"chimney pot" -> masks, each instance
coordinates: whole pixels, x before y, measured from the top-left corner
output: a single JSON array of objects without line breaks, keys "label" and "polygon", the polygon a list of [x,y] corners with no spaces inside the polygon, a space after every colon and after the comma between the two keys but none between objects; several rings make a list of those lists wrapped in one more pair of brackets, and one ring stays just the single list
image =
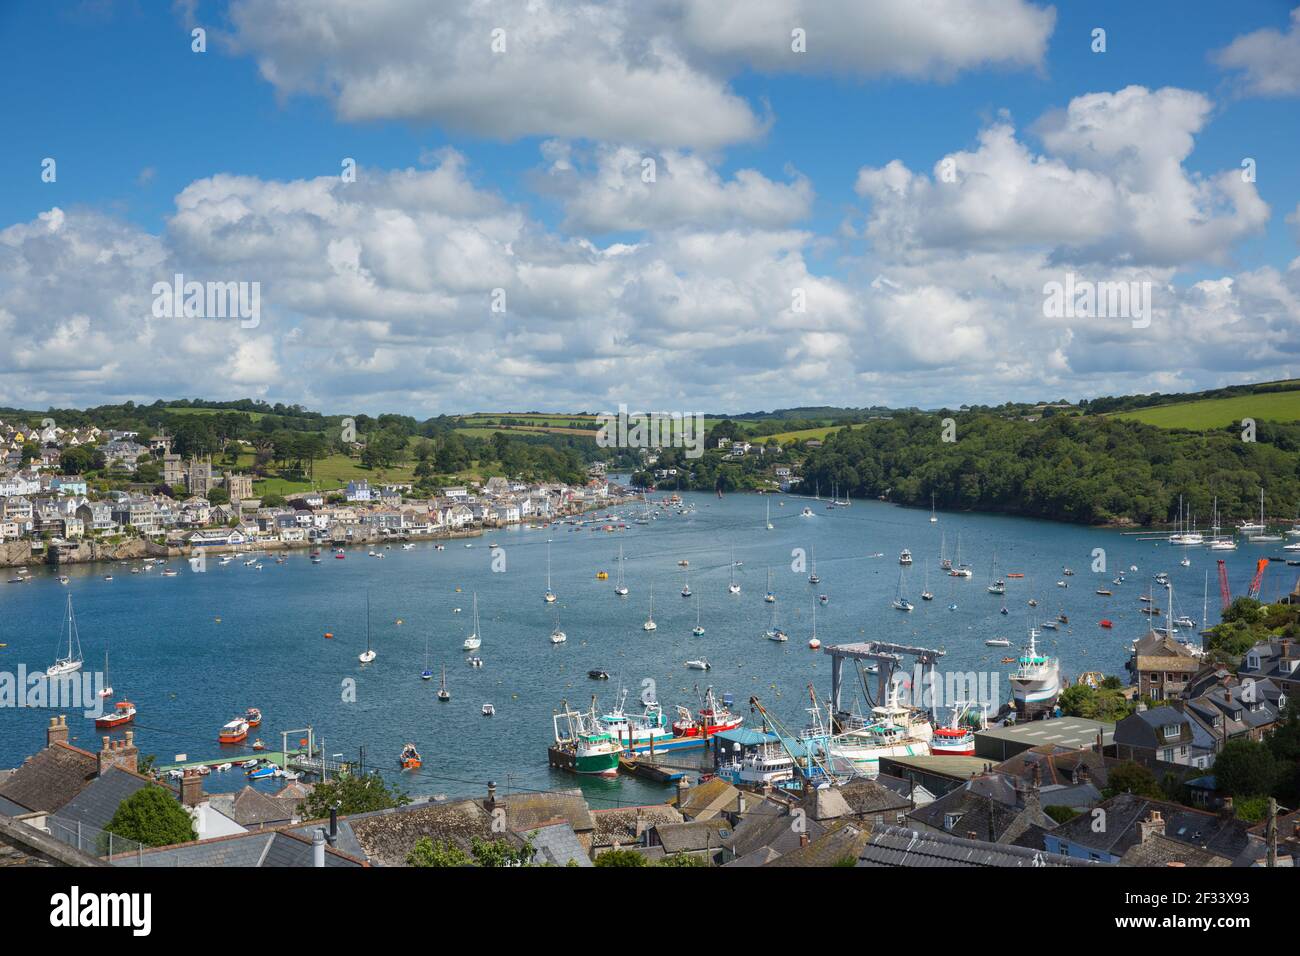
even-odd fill
[{"label": "chimney pot", "polygon": [[51,746],[56,743],[67,743],[68,739],[68,730],[65,717],[51,717],[49,725],[47,729],[47,746]]},{"label": "chimney pot", "polygon": [[313,842],[312,851],[313,867],[322,869],[325,865],[325,849],[326,837],[324,829],[317,827],[313,835]]}]

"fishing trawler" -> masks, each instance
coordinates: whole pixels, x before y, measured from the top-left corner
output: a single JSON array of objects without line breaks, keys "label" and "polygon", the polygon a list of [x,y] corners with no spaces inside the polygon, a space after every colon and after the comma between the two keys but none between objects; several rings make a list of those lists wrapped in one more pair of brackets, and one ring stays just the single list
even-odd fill
[{"label": "fishing trawler", "polygon": [[706,691],[702,704],[696,715],[692,715],[688,708],[677,706],[679,719],[672,724],[672,730],[675,737],[685,739],[704,738],[723,731],[732,730],[741,725],[743,721],[743,715],[735,714],[729,710],[730,699],[726,696],[720,704],[716,699],[710,686]]},{"label": "fishing trawler", "polygon": [[984,729],[987,724],[986,714],[982,708],[977,708],[973,703],[958,701],[953,705],[951,717],[946,725],[934,728],[930,743],[930,754],[937,756],[975,756],[975,731]]},{"label": "fishing trawler", "polygon": [[784,748],[777,744],[764,743],[748,749],[741,755],[734,755],[718,765],[715,775],[737,787],[761,788],[771,786],[780,786],[794,777],[794,761]]},{"label": "fishing trawler", "polygon": [[563,701],[563,710],[553,715],[554,739],[552,750],[552,764],[560,763],[577,774],[610,777],[617,775],[622,747],[595,717],[594,697],[591,711],[587,713],[574,711]]},{"label": "fishing trawler", "polygon": [[1061,692],[1061,685],[1059,661],[1041,653],[1037,647],[1038,629],[1030,628],[1028,645],[1017,660],[1017,669],[1010,678],[1016,710],[1024,717],[1051,710]]}]

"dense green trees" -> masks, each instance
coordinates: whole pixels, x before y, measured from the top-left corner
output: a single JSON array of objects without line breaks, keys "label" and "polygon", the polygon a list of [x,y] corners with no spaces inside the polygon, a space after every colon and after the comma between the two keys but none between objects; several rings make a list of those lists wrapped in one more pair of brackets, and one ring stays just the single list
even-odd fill
[{"label": "dense green trees", "polygon": [[829,489],[833,483],[857,497],[887,496],[890,500],[927,507],[932,493],[940,507],[957,510],[1000,511],[1082,523],[1131,522],[1144,525],[1174,520],[1180,493],[1203,527],[1209,523],[1215,496],[1225,525],[1255,512],[1259,486],[1263,487],[1276,512],[1290,514],[1300,500],[1300,472],[1296,455],[1279,446],[1283,438],[1300,440],[1300,426],[1272,425],[1278,444],[1242,442],[1236,431],[1197,433],[1163,430],[1145,424],[1097,417],[1059,416],[1035,422],[983,414],[958,414],[946,436],[943,417],[926,414],[904,414],[829,434],[822,448],[810,451],[803,467],[803,484]]},{"label": "dense green trees", "polygon": [[173,794],[160,786],[150,785],[139,790],[121,802],[106,827],[106,831],[150,847],[164,846],[191,841],[197,838],[190,815]]}]

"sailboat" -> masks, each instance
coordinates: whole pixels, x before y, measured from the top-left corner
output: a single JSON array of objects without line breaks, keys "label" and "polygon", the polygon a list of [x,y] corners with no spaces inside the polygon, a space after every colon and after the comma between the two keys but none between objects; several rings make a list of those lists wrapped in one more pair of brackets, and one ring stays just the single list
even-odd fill
[{"label": "sailboat", "polygon": [[551,571],[550,548],[551,543],[548,539],[547,544],[547,587],[544,596],[544,601],[549,604],[556,602],[556,596],[552,589],[551,580]]},{"label": "sailboat", "polygon": [[[71,594],[67,596],[65,625],[68,633],[67,650],[66,656],[58,658],[45,672],[47,677],[54,677],[75,672],[81,669],[83,660],[75,618],[72,607]],[[63,643],[62,639],[63,629],[61,628],[59,645],[61,649]]]},{"label": "sailboat", "polygon": [[808,644],[811,649],[818,649],[821,645],[820,639],[817,637],[816,628],[816,602],[814,602],[812,608],[812,630]]},{"label": "sailboat", "polygon": [[623,550],[620,544],[616,586],[613,592],[619,596],[627,596],[628,590],[624,582],[623,561]]},{"label": "sailboat", "polygon": [[361,653],[358,658],[361,663],[371,663],[376,657],[376,653],[371,646],[370,620],[369,603],[369,593],[367,590],[366,597],[366,624],[367,650]]},{"label": "sailboat", "polygon": [[109,679],[109,652],[106,645],[104,663],[104,675],[103,679],[105,684],[104,688],[99,693],[100,698],[106,699],[111,696],[113,692],[113,688]]},{"label": "sailboat", "polygon": [[997,556],[995,551],[994,553],[990,571],[991,575],[991,580],[986,589],[990,594],[1005,595],[1006,591],[1006,585],[1004,580],[996,575],[997,563]]},{"label": "sailboat", "polygon": [[949,576],[967,578],[972,577],[973,573],[969,565],[962,563],[960,559],[960,532],[958,531],[956,549],[956,558],[955,563],[950,565]]},{"label": "sailboat", "polygon": [[686,578],[684,586],[681,591],[682,597],[689,598],[692,594],[689,583],[689,571],[686,571]]},{"label": "sailboat", "polygon": [[897,592],[891,606],[896,609],[909,612],[914,609],[914,605],[903,597],[903,581],[905,569],[900,568],[900,572]]},{"label": "sailboat", "polygon": [[647,619],[643,624],[643,630],[649,632],[657,629],[657,625],[653,618],[653,585],[651,585],[649,599],[649,613]]},{"label": "sailboat", "polygon": [[734,558],[734,547],[731,553],[731,558],[730,581],[728,589],[730,594],[736,594],[740,593],[740,586],[735,582],[734,573],[736,564]]},{"label": "sailboat", "polygon": [[424,667],[420,675],[421,679],[425,680],[429,680],[432,678],[433,674],[429,666],[429,639],[427,634],[426,637],[426,642],[424,662]]},{"label": "sailboat", "polygon": [[764,633],[764,637],[769,640],[782,643],[788,641],[788,635],[776,624],[777,610],[775,604],[772,609],[769,627]]},{"label": "sailboat", "polygon": [[700,620],[700,601],[697,595],[697,623],[692,630],[693,636],[702,636],[705,632]]},{"label": "sailboat", "polygon": [[450,694],[446,685],[446,669],[445,664],[442,667],[441,685],[437,695],[439,701],[446,702],[450,700]]},{"label": "sailboat", "polygon": [[558,621],[558,613],[555,618],[555,625],[550,637],[551,644],[560,644],[567,641],[567,636],[563,630],[561,630]]},{"label": "sailboat", "polygon": [[776,599],[772,586],[772,572],[770,568],[768,570],[768,577],[767,590],[764,599],[765,603],[775,603]]},{"label": "sailboat", "polygon": [[766,530],[772,530],[774,526],[771,521],[770,512],[770,498],[768,498],[766,502]]},{"label": "sailboat", "polygon": [[930,523],[937,523],[938,519],[935,510],[935,496],[933,491],[931,496],[932,502],[931,514],[929,519]]},{"label": "sailboat", "polygon": [[933,593],[929,590],[928,581],[928,564],[925,568],[925,580],[924,589],[921,595],[921,599],[925,601],[932,601],[934,597]]},{"label": "sailboat", "polygon": [[815,585],[820,583],[821,580],[816,571],[815,546],[812,549],[812,565],[811,572],[808,579],[810,583]]},{"label": "sailboat", "polygon": [[477,604],[477,595],[475,591],[473,598],[473,629],[471,633],[464,641],[462,645],[463,650],[470,651],[479,649],[481,646],[481,639],[479,635],[479,618]]}]

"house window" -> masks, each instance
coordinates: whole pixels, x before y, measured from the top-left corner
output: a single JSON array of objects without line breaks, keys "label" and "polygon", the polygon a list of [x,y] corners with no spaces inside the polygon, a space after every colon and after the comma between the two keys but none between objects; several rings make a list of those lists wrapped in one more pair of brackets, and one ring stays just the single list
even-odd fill
[{"label": "house window", "polygon": [[1176,739],[1180,734],[1180,726],[1176,724],[1172,724],[1163,726],[1163,731],[1165,739]]}]

